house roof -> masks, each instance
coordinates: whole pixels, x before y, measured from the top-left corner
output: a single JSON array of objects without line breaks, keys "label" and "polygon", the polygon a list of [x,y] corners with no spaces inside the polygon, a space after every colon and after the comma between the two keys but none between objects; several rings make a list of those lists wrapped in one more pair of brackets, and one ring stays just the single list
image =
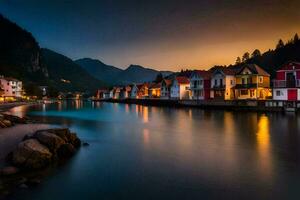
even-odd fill
[{"label": "house roof", "polygon": [[238,72],[236,70],[228,68],[225,68],[221,70],[225,75],[234,75]]},{"label": "house roof", "polygon": [[149,89],[160,89],[161,87],[161,82],[157,83],[154,83],[150,84]]},{"label": "house roof", "polygon": [[247,68],[254,74],[265,76],[270,76],[270,74],[268,73],[260,67],[258,65],[254,64],[245,64],[245,66],[244,64],[240,70],[239,70],[237,74],[241,74],[242,71],[246,68]]},{"label": "house roof", "polygon": [[189,84],[190,82],[188,78],[184,76],[177,76],[176,79],[179,85],[180,84]]},{"label": "house roof", "polygon": [[204,79],[210,79],[211,77],[211,72],[210,71],[200,70],[196,70],[192,73],[195,74],[195,73],[199,75],[198,76],[202,77]]},{"label": "house roof", "polygon": [[166,85],[167,87],[171,85],[172,84],[172,80],[170,79],[164,79],[163,81]]},{"label": "house roof", "polygon": [[296,62],[289,62],[285,64],[277,71],[286,70],[293,70],[293,68],[294,66],[294,69],[299,70],[300,70],[300,63]]},{"label": "house roof", "polygon": [[0,79],[3,79],[7,81],[14,81],[19,82],[19,80],[11,77],[0,77]]},{"label": "house roof", "polygon": [[221,68],[213,70],[212,74],[215,75],[213,74],[221,73],[225,75],[229,75],[234,76],[237,72],[238,71],[230,68]]},{"label": "house roof", "polygon": [[131,88],[131,86],[127,86],[123,88],[124,90],[128,92],[131,91],[132,86]]}]

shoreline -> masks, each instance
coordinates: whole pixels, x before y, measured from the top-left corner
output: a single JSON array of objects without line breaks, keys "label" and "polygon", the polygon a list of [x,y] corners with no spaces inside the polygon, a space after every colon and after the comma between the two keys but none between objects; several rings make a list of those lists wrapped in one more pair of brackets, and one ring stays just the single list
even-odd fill
[{"label": "shoreline", "polygon": [[15,107],[26,105],[30,106],[33,105],[38,105],[42,103],[43,102],[13,102],[11,103],[1,103],[0,106],[0,113],[3,112],[5,112]]},{"label": "shoreline", "polygon": [[[241,111],[271,112],[283,112],[288,111],[287,108],[288,102],[281,102],[281,103],[271,100],[250,100],[228,101],[215,101],[193,100],[183,100],[161,99],[132,99],[129,98],[125,99],[108,99],[92,100],[95,102],[107,102],[114,103],[133,104],[149,106],[167,107],[188,108],[195,108],[211,110],[218,110]],[[296,102],[293,112],[299,111],[299,107],[300,102]]]}]

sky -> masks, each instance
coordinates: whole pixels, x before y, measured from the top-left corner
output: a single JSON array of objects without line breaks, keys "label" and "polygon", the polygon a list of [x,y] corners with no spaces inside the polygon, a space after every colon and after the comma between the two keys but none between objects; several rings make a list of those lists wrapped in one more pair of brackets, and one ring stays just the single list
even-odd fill
[{"label": "sky", "polygon": [[74,59],[86,57],[98,59],[107,64],[122,68],[126,68],[129,64],[136,64],[161,70],[200,69],[207,69],[215,65],[224,65],[233,64],[238,56],[242,56],[244,52],[252,52],[257,48],[263,52],[276,46],[277,41],[281,38],[285,41],[293,37],[295,33],[300,33],[300,0],[294,0],[184,0],[91,0],[0,0],[0,13],[32,33],[42,47],[51,49]]}]

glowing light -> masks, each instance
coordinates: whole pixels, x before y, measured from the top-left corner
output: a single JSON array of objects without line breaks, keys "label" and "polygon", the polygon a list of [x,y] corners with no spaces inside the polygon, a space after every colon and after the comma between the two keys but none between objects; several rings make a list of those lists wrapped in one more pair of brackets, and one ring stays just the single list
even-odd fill
[{"label": "glowing light", "polygon": [[143,121],[144,123],[148,123],[149,121],[149,116],[147,115],[149,115],[148,111],[148,107],[144,106],[143,109],[143,113],[142,111],[143,115]]}]

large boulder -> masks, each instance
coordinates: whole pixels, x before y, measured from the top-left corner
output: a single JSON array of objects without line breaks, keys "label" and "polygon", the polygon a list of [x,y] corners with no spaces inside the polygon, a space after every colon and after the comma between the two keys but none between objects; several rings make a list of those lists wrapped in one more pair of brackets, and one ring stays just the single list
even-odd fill
[{"label": "large boulder", "polygon": [[69,136],[69,143],[71,143],[77,150],[81,145],[81,140],[79,139],[75,133],[70,133]]},{"label": "large boulder", "polygon": [[26,124],[27,122],[27,118],[23,117],[23,118],[17,116],[5,114],[1,114],[3,115],[5,119],[11,121],[14,125],[14,123],[19,124]]},{"label": "large boulder", "polygon": [[36,139],[30,139],[20,143],[17,148],[13,151],[11,160],[14,165],[24,168],[31,169],[37,169],[45,167],[51,163],[52,158],[52,154],[47,147],[42,144]]},{"label": "large boulder", "polygon": [[36,139],[41,143],[48,147],[49,149],[52,153],[56,153],[56,152],[60,147],[62,145],[66,143],[67,142],[60,137],[46,130],[44,131],[40,131],[35,134]]},{"label": "large boulder", "polygon": [[66,143],[69,143],[70,131],[68,128],[59,128],[55,129],[51,129],[47,130],[47,131],[56,135],[63,139]]},{"label": "large boulder", "polygon": [[76,150],[72,144],[68,143],[66,144],[64,144],[58,149],[57,154],[60,159],[66,159],[72,157],[76,152]]},{"label": "large boulder", "polygon": [[11,127],[13,125],[11,121],[7,120],[3,120],[2,123],[5,124],[6,127]]}]

